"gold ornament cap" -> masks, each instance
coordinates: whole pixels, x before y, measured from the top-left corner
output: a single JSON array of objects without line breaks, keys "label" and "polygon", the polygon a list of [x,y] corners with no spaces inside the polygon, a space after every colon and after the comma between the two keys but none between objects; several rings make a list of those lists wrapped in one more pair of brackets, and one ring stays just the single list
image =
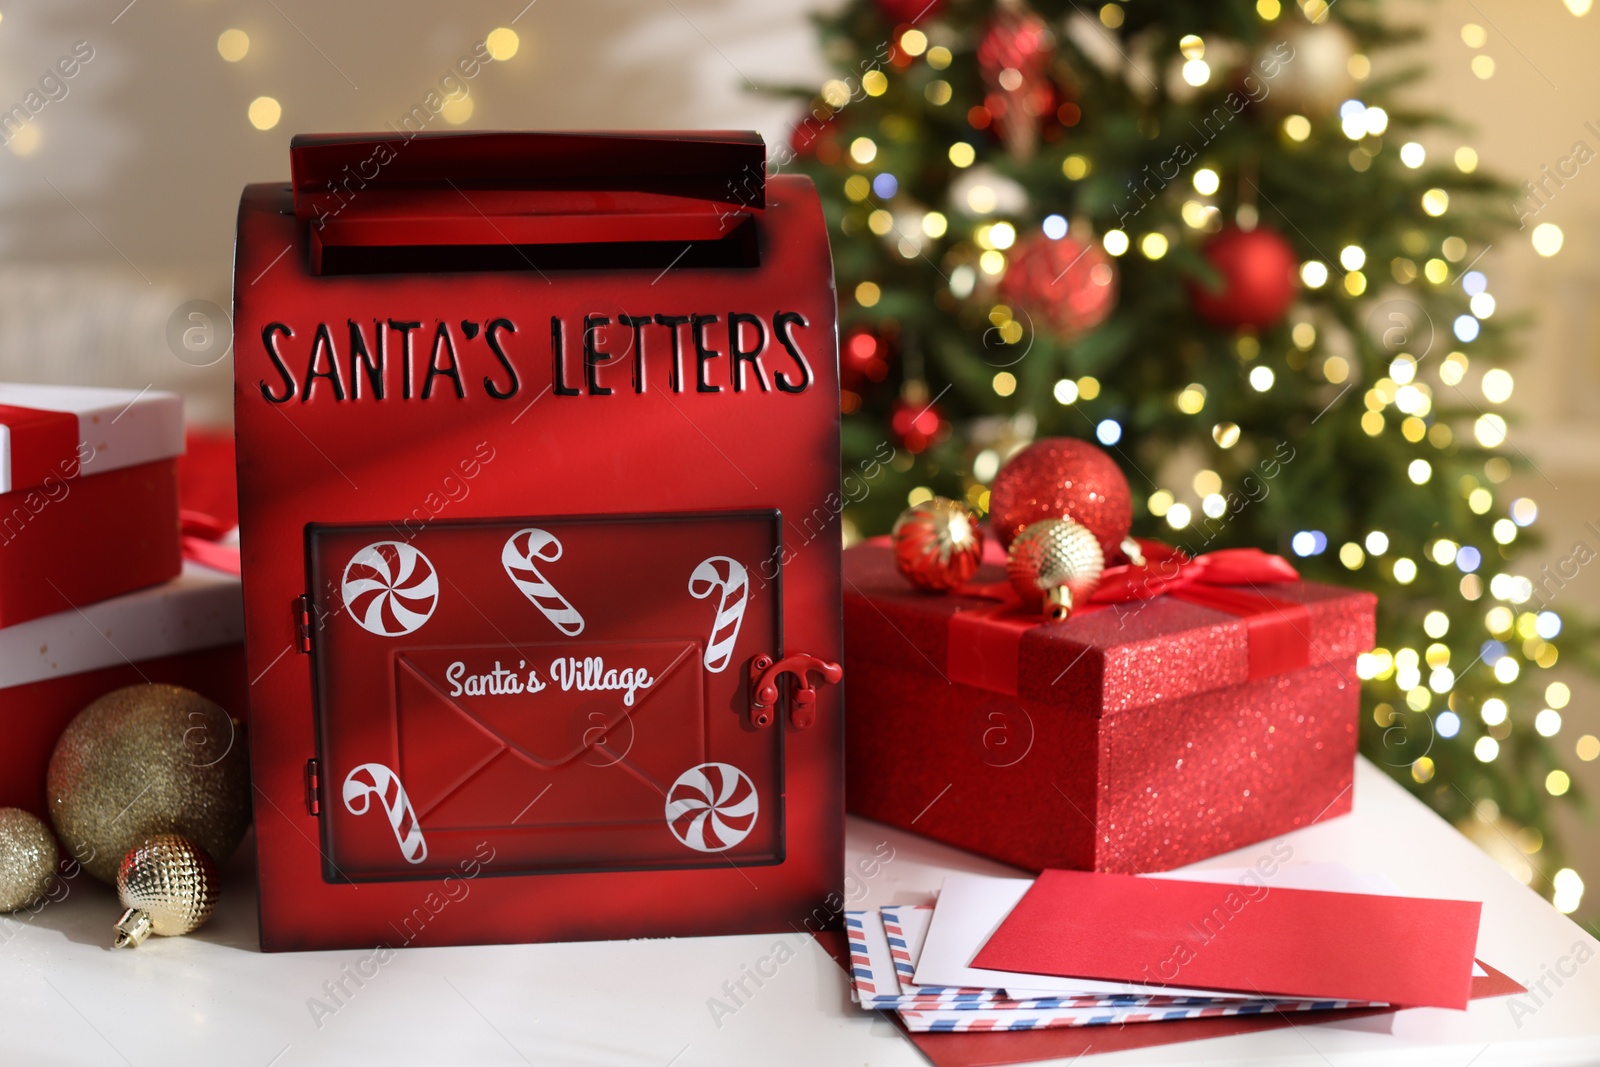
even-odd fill
[{"label": "gold ornament cap", "polygon": [[154,835],[126,853],[121,862],[116,880],[119,899],[126,909],[116,923],[115,948],[135,948],[152,933],[163,936],[181,936],[199,927],[212,916],[219,894],[218,877],[209,856],[193,842],[176,834]]}]

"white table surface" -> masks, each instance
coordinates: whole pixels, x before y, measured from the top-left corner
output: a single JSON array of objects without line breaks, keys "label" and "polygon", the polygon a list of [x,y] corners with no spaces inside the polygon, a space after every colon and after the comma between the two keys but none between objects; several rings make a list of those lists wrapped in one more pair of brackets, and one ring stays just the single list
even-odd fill
[{"label": "white table surface", "polygon": [[[400,950],[336,1008],[315,1019],[307,1002],[354,965],[370,951],[263,954],[257,949],[252,850],[247,842],[225,870],[225,899],[211,924],[187,938],[153,940],[134,952],[106,948],[118,905],[111,890],[81,875],[65,898],[25,920],[0,917],[0,1063],[98,1065],[496,1064],[604,1064],[685,1067],[714,1064],[924,1064],[921,1057],[887,1020],[851,1006],[844,974],[816,944],[796,934],[649,941]],[[1431,1009],[1087,1057],[1083,1064],[1258,1063],[1452,1065],[1600,1064],[1600,946],[1368,763],[1357,767],[1354,813],[1288,836],[1296,862],[1337,862],[1386,875],[1406,893],[1483,900],[1479,956],[1527,985],[1557,966],[1576,973],[1514,1015],[1506,997],[1475,1002],[1466,1013]],[[851,861],[888,842],[894,857],[858,888],[853,907],[927,901],[947,871],[1014,874],[1010,868],[853,817],[848,832]],[[770,974],[732,1013],[713,1014],[711,999],[759,965]],[[1267,852],[1265,844],[1214,858],[1199,866],[1244,866]],[[1373,952],[1406,952],[1405,946],[1373,944]]]}]

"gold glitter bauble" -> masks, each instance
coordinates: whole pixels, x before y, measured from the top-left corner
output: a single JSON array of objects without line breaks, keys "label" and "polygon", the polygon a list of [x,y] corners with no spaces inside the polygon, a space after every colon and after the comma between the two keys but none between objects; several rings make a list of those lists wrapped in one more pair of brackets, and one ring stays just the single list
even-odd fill
[{"label": "gold glitter bauble", "polygon": [[155,833],[179,833],[191,839],[213,857],[225,860],[238,844],[250,820],[249,770],[242,733],[223,709],[193,691],[171,685],[147,684],[120,689],[94,701],[72,720],[57,743],[48,768],[47,793],[52,819],[63,848],[94,876],[109,884],[116,880],[119,862],[130,849]]},{"label": "gold glitter bauble", "polygon": [[1007,575],[1013,588],[1025,603],[1036,606],[1042,604],[1044,611],[1057,620],[1068,618],[1074,606],[1083,603],[1094,591],[1104,570],[1104,559],[1099,542],[1093,533],[1069,519],[1046,519],[1029,525],[1013,540],[1008,554]]},{"label": "gold glitter bauble", "polygon": [[212,916],[218,897],[218,880],[214,865],[204,851],[184,837],[174,834],[154,835],[126,853],[121,860],[115,882],[121,904],[127,909],[116,923],[115,947],[136,947],[151,933],[163,936],[180,936],[197,928]]},{"label": "gold glitter bauble", "polygon": [[10,912],[32,905],[45,898],[54,877],[58,858],[57,844],[48,827],[34,815],[19,808],[0,808],[0,912]]}]

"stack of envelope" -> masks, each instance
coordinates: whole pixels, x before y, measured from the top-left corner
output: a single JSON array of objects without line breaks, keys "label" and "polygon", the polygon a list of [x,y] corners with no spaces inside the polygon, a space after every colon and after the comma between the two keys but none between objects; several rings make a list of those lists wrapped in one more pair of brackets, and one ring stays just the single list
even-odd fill
[{"label": "stack of envelope", "polygon": [[[1331,864],[1282,866],[1270,884],[1244,870],[1213,870],[1150,878],[1049,871],[1038,880],[955,875],[946,878],[936,904],[903,904],[845,913],[853,1000],[866,1010],[893,1010],[910,1032],[1004,1031],[1114,1025],[1202,1018],[1422,1005],[1464,1007],[1472,980],[1477,904],[1398,897],[1387,883]],[[1381,961],[1371,969],[1349,968],[1329,939],[1357,913],[1364,924],[1391,909],[1397,922],[1414,924],[1422,914],[1434,916],[1435,950],[1427,976],[1410,976]],[[1176,905],[1134,914],[1118,906],[1152,893]],[[1324,932],[1284,932],[1283,919],[1299,925],[1314,913],[1326,919]],[[1348,994],[1370,989],[1402,994],[1385,999]],[[1221,912],[1195,910],[1215,897]],[[1263,933],[1280,943],[1264,947]],[[1332,988],[1348,995],[1319,995]],[[1093,899],[1092,910],[1074,906]]]}]

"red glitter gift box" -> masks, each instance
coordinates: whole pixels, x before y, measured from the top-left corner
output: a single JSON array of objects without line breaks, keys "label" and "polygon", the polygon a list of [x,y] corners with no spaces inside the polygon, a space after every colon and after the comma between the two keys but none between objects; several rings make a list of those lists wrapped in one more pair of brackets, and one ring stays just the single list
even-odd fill
[{"label": "red glitter gift box", "polygon": [[[868,542],[844,553],[848,810],[1029,869],[1074,868],[1132,873],[1169,869],[1348,812],[1358,731],[1359,689],[1353,661],[1373,644],[1375,596],[1303,581],[1176,587],[1164,595],[1129,603],[1087,605],[1063,623],[1048,623],[984,596],[930,594],[913,589],[897,572],[888,545]],[[1004,579],[1002,569],[988,561],[970,588]]]}]

